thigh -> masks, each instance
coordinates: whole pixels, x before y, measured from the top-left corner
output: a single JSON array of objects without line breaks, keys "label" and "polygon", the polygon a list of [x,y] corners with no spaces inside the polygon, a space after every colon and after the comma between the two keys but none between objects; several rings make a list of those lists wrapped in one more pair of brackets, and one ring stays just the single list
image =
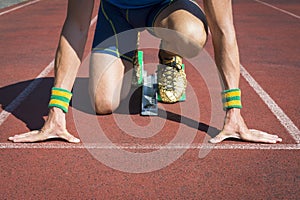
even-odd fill
[{"label": "thigh", "polygon": [[94,51],[91,56],[90,63],[90,69],[89,90],[92,101],[93,104],[98,108],[99,113],[105,113],[99,110],[111,110],[106,113],[107,113],[111,112],[117,108],[119,104],[121,99],[125,98],[129,92],[131,85],[131,73],[126,73],[131,67],[132,63],[125,60],[120,59],[115,56],[103,53],[96,52]]},{"label": "thigh", "polygon": [[155,18],[151,19],[153,20],[153,27],[171,28],[183,26],[184,27],[191,25],[195,25],[199,27],[203,27],[207,35],[208,31],[208,27],[206,18],[204,13],[200,7],[197,3],[191,0],[175,0],[170,4],[158,13]]},{"label": "thigh", "polygon": [[203,48],[206,43],[207,39],[208,29],[206,19],[204,14],[199,6],[195,2],[188,0],[175,0],[159,13],[155,19],[153,27],[154,35],[162,39],[161,48],[168,51],[181,56],[186,57],[192,57],[198,54]]},{"label": "thigh", "polygon": [[94,35],[93,46],[92,45],[93,50],[97,50],[99,52],[115,56],[119,58],[125,59],[131,61],[134,54],[133,51],[136,47],[137,35],[137,31],[133,29],[133,27],[128,21],[125,14],[126,14],[124,10],[113,5],[106,1],[101,1],[100,7],[98,13],[98,18],[96,27]]}]

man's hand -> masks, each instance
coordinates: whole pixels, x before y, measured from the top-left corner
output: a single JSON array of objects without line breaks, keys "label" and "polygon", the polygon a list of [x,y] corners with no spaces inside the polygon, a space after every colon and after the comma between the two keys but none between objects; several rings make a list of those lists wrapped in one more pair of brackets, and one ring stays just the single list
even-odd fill
[{"label": "man's hand", "polygon": [[240,113],[240,109],[229,109],[226,114],[224,126],[222,131],[215,137],[210,140],[211,143],[218,143],[228,138],[233,138],[240,139],[246,141],[254,142],[273,143],[281,142],[283,140],[276,135],[269,134],[262,131],[252,129],[248,129]]},{"label": "man's hand", "polygon": [[81,141],[80,140],[72,135],[67,131],[66,126],[65,114],[60,109],[56,108],[51,108],[49,115],[49,116],[42,129],[40,130],[36,130],[11,137],[8,139],[14,142],[35,142],[44,141],[50,139],[57,138],[65,140],[72,143],[78,143]]}]

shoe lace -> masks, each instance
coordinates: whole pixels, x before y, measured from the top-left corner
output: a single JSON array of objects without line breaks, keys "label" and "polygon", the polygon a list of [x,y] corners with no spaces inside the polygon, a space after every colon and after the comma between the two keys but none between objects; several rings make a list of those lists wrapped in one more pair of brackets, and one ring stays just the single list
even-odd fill
[{"label": "shoe lace", "polygon": [[165,79],[165,84],[163,84],[167,87],[164,89],[171,91],[169,90],[174,90],[174,89],[176,85],[176,76],[178,72],[178,71],[182,69],[182,60],[179,56],[175,56],[171,58],[173,59],[166,60],[162,60],[162,64],[164,65],[163,73],[164,81]]},{"label": "shoe lace", "polygon": [[182,59],[178,56],[173,56],[172,59],[162,59],[162,64],[172,67],[173,67],[178,70],[181,70],[182,68]]}]

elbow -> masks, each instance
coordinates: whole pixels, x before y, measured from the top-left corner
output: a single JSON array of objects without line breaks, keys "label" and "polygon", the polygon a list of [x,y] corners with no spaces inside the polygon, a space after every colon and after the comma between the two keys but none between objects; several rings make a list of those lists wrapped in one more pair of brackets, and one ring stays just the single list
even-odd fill
[{"label": "elbow", "polygon": [[64,24],[63,28],[63,32],[67,34],[73,34],[82,37],[86,37],[88,35],[89,25],[88,21],[81,20],[75,19],[77,18],[67,16],[67,17]]}]

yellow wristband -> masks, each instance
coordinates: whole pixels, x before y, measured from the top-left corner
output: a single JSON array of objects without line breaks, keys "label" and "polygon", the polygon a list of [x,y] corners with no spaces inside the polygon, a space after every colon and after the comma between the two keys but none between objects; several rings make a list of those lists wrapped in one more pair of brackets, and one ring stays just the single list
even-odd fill
[{"label": "yellow wristband", "polygon": [[51,96],[50,101],[48,107],[56,107],[62,109],[66,114],[68,111],[69,103],[71,99],[72,95],[73,94],[69,91],[65,89],[53,87],[51,92]]},{"label": "yellow wristband", "polygon": [[233,108],[237,108],[241,109],[242,108],[241,99],[241,90],[237,88],[235,89],[224,90],[222,93],[222,95],[223,109],[226,110]]}]

